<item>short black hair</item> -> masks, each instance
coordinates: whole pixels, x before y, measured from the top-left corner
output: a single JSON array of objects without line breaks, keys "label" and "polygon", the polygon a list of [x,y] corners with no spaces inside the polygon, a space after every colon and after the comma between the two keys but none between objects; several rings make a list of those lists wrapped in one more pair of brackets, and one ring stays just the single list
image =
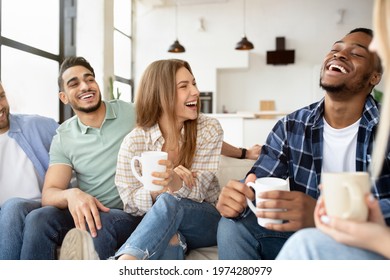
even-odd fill
[{"label": "short black hair", "polygon": [[93,77],[95,77],[95,73],[93,68],[87,60],[83,57],[70,56],[72,57],[67,57],[62,63],[60,67],[58,78],[58,84],[60,91],[64,90],[63,80],[62,76],[65,71],[70,68],[76,66],[82,66],[86,68],[92,72]]},{"label": "short black hair", "polygon": [[[374,33],[372,29],[366,28],[365,28],[359,27],[361,28],[356,28],[350,31],[348,34],[356,33],[357,32],[361,32],[366,34],[373,38],[374,37]],[[378,55],[377,53],[376,55],[377,59],[377,63],[378,63],[376,71],[380,72],[378,73],[383,73],[383,69],[381,59]]]},{"label": "short black hair", "polygon": [[350,31],[348,34],[356,33],[357,32],[361,32],[366,34],[370,36],[371,37],[375,36],[374,35],[373,30],[368,28],[364,28],[360,27],[361,28],[356,28]]}]

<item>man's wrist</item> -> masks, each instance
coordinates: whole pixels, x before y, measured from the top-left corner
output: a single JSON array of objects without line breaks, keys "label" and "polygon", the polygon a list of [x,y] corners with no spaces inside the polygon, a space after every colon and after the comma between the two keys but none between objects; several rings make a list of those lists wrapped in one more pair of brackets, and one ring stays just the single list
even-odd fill
[{"label": "man's wrist", "polygon": [[240,148],[241,150],[241,154],[240,159],[245,159],[246,157],[247,149],[245,148]]}]

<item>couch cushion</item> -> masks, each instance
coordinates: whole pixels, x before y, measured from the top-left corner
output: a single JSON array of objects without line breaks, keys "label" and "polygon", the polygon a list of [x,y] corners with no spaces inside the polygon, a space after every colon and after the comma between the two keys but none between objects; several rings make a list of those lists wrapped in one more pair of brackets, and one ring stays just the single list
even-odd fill
[{"label": "couch cushion", "polygon": [[220,161],[219,169],[217,173],[217,176],[221,187],[222,187],[226,186],[227,182],[232,179],[239,180],[243,179],[246,175],[249,170],[251,169],[255,162],[255,160],[243,159],[238,159],[230,157],[227,157],[222,155]]},{"label": "couch cushion", "polygon": [[218,260],[218,250],[217,246],[213,246],[211,247],[206,247],[200,248],[193,250],[189,251],[191,252],[186,256],[186,260]]}]

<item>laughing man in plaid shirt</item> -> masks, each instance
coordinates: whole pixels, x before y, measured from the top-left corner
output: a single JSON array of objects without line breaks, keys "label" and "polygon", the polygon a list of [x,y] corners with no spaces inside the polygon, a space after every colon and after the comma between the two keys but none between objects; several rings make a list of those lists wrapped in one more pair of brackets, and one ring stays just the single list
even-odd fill
[{"label": "laughing man in plaid shirt", "polygon": [[[372,90],[381,80],[382,69],[378,55],[369,52],[368,47],[372,39],[372,30],[360,28],[352,31],[340,40],[334,43],[331,50],[325,58],[321,72],[320,85],[326,91],[324,99],[290,114],[277,122],[263,147],[259,158],[245,179],[245,183],[260,177],[277,177],[289,179],[290,192],[277,191],[261,193],[261,198],[273,198],[258,205],[259,208],[282,208],[287,210],[282,212],[258,212],[256,217],[246,206],[246,197],[255,200],[254,192],[241,182],[231,181],[222,190],[217,206],[222,216],[218,230],[219,259],[274,259],[285,242],[293,232],[303,228],[314,227],[313,211],[318,197],[321,172],[368,171],[376,128],[379,121],[379,112],[377,104],[370,94]],[[379,199],[385,217],[390,225],[390,158],[388,153],[381,175],[372,190],[375,197]],[[257,217],[282,219],[286,222],[282,224],[268,224],[264,227],[257,225]]]}]

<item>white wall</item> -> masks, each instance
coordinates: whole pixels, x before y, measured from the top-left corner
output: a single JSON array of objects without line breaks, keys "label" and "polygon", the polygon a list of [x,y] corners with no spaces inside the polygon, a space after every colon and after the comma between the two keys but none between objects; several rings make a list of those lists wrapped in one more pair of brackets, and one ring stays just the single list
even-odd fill
[{"label": "white wall", "polygon": [[[175,39],[175,19],[174,0],[134,0],[136,9],[134,61],[135,87],[146,66],[154,60],[174,57],[188,60],[192,67],[200,90],[214,92],[214,112],[220,113],[224,104],[229,112],[242,111],[257,111],[260,99],[275,99],[276,109],[285,112],[291,111],[318,99],[321,95],[318,85],[318,77],[320,64],[333,42],[355,27],[371,27],[372,0],[247,0],[246,21],[246,35],[255,44],[255,49],[248,52],[234,50],[234,46],[241,38],[244,29],[242,0],[185,0],[185,2],[198,4],[179,5],[178,14],[178,38],[188,51],[182,54],[171,54],[166,51]],[[95,69],[98,81],[103,93],[107,94],[108,79],[113,73],[113,51],[112,47],[113,31],[112,5],[114,0],[79,0],[77,8],[77,54],[86,57]],[[286,48],[295,50],[296,58],[295,64],[282,66],[265,65],[266,51],[275,49],[275,38],[281,36],[286,37]],[[338,23],[338,13],[339,9],[346,9],[343,23]],[[199,18],[204,20],[205,31],[199,31]],[[21,99],[13,101],[12,108],[16,110],[18,104],[22,103]],[[12,93],[16,90],[7,82],[7,87]],[[33,103],[31,108],[38,108]],[[21,112],[29,112],[21,108]],[[33,113],[46,114],[39,111]]]},{"label": "white wall", "polygon": [[[247,0],[246,23],[246,33],[249,40],[256,46],[250,52],[234,50],[235,44],[241,39],[243,32],[243,23],[242,0],[230,0],[199,4],[179,5],[178,14],[178,37],[181,44],[185,46],[187,52],[180,54],[172,54],[167,52],[168,47],[172,44],[175,38],[175,13],[172,1],[154,0],[138,0],[136,14],[135,80],[136,84],[146,66],[154,60],[174,57],[185,59],[191,63],[200,91],[214,91],[217,104],[215,112],[221,112],[224,104],[229,112],[240,111],[258,111],[260,99],[275,99],[276,109],[282,111],[290,111],[310,103],[322,96],[318,86],[318,75],[320,64],[333,43],[355,27],[371,27],[373,0]],[[275,49],[275,37],[286,37],[286,49],[295,49],[295,64],[280,66],[266,65],[266,51]],[[204,19],[205,31],[198,31],[199,17]],[[338,10],[345,9],[344,21],[339,23]]]}]

